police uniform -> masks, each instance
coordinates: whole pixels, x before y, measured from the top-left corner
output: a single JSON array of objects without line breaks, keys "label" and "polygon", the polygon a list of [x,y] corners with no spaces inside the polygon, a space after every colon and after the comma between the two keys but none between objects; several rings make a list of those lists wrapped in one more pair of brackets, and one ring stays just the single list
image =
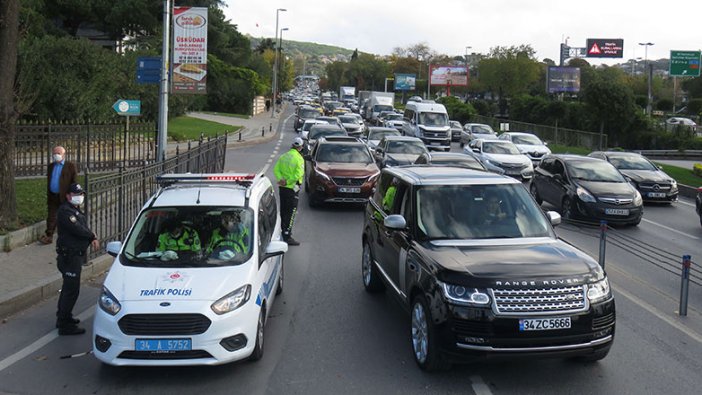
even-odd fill
[{"label": "police uniform", "polygon": [[237,253],[248,254],[249,250],[248,235],[248,229],[244,228],[240,231],[236,231],[230,232],[225,229],[217,228],[213,233],[208,244],[206,251],[208,255],[214,252],[216,253],[225,249],[231,249]]},{"label": "police uniform", "polygon": [[299,197],[299,189],[303,181],[304,173],[304,159],[296,147],[302,147],[302,140],[297,136],[293,142],[293,147],[279,158],[274,167],[274,174],[277,181],[285,180],[285,185],[279,186],[280,202],[280,211],[282,226],[283,239],[291,245],[300,244],[292,238],[292,229],[296,214]]},{"label": "police uniform", "polygon": [[201,243],[197,232],[193,229],[187,226],[181,225],[183,229],[182,233],[179,237],[175,238],[168,232],[161,234],[158,239],[158,251],[186,251],[199,252],[201,249]]},{"label": "police uniform", "polygon": [[[73,318],[72,311],[79,295],[81,271],[87,249],[96,236],[89,228],[86,217],[79,207],[74,205],[69,201],[64,201],[60,206],[57,212],[57,223],[58,237],[56,245],[57,257],[57,266],[63,277],[63,282],[58,302],[57,319],[56,326],[59,330],[59,334],[76,334],[83,333],[84,329],[76,327],[78,320]],[[75,183],[70,185],[68,192],[74,194],[84,194],[80,185]]]}]

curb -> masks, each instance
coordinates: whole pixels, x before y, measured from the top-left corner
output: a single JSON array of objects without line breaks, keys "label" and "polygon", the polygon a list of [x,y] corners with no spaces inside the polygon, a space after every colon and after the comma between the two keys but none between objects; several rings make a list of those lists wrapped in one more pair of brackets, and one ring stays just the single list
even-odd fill
[{"label": "curb", "polygon": [[46,229],[46,221],[41,221],[30,226],[11,232],[6,235],[0,236],[0,249],[5,252],[8,252],[18,247],[21,247],[38,241]]},{"label": "curb", "polygon": [[[33,305],[56,295],[59,291],[62,285],[62,276],[58,273],[37,283],[11,293],[3,297],[0,301],[0,317],[4,318],[27,308]],[[112,263],[114,258],[106,254],[89,262],[89,264],[83,267],[81,277],[81,284],[85,283],[107,271]]]}]

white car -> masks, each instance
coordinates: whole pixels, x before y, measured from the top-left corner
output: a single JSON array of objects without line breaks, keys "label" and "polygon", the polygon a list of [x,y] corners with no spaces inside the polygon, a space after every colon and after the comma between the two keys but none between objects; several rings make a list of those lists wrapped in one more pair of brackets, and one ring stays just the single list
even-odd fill
[{"label": "white car", "polygon": [[523,154],[530,158],[534,166],[538,166],[544,155],[551,154],[551,150],[546,145],[543,141],[533,134],[520,132],[506,132],[501,134],[498,138],[504,140],[511,141],[519,150]]},{"label": "white car", "polygon": [[311,130],[311,127],[317,124],[324,124],[328,122],[324,121],[319,121],[315,119],[310,119],[306,120],[301,128],[301,138],[306,141],[310,128]]},{"label": "white car", "polygon": [[504,170],[504,175],[510,176],[525,182],[530,181],[534,175],[534,168],[531,160],[525,155],[520,152],[514,144],[508,141],[494,140],[474,139],[464,149],[464,153],[475,157],[487,166],[490,165],[499,167]]},{"label": "white car", "polygon": [[107,251],[116,258],[105,280],[94,318],[93,354],[102,362],[112,365],[170,366],[189,365],[216,365],[243,359],[257,360],[263,356],[265,323],[276,295],[283,290],[283,255],[289,246],[281,240],[281,230],[274,189],[269,179],[262,175],[224,174],[172,174],[159,177],[160,188],[144,205],[123,244],[119,241],[108,243]]}]

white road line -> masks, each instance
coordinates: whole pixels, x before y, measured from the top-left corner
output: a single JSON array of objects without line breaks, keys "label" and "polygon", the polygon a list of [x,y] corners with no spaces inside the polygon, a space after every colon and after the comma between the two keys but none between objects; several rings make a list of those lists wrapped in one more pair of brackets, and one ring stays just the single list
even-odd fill
[{"label": "white road line", "polygon": [[678,322],[653,306],[647,303],[641,299],[618,287],[614,287],[615,291],[633,302],[670,325],[687,335],[691,338],[699,343],[702,343],[702,335]]},{"label": "white road line", "polygon": [[678,199],[677,204],[681,204],[692,207],[696,207],[696,205],[691,203],[686,202],[681,200],[679,200]]},{"label": "white road line", "polygon": [[699,238],[669,227],[644,218],[642,218],[642,221],[655,225],[670,231],[678,234],[684,236],[691,238],[695,240],[699,240]]},{"label": "white road line", "polygon": [[265,174],[270,166],[270,162],[264,166],[261,171],[260,174]]},{"label": "white road line", "polygon": [[[12,355],[0,361],[0,372],[35,352],[59,337],[58,330],[54,329],[31,344]],[[78,315],[79,319],[84,322],[94,314],[95,306],[89,308]]]},{"label": "white road line", "polygon": [[472,387],[476,395],[491,395],[492,393],[490,390],[488,385],[484,382],[480,376],[474,375],[469,377],[472,383]]}]

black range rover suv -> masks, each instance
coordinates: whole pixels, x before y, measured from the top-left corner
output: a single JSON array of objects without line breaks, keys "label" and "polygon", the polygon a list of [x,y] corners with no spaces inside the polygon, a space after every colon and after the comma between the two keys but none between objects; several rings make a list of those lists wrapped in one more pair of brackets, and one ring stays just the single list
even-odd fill
[{"label": "black range rover suv", "polygon": [[451,363],[488,356],[576,356],[589,361],[600,360],[606,356],[613,342],[615,327],[615,304],[606,275],[594,259],[556,237],[552,226],[560,223],[560,216],[554,212],[544,213],[519,181],[499,175],[462,168],[411,166],[384,169],[374,195],[367,205],[363,232],[362,277],[367,292],[379,292],[388,288],[411,313],[411,339],[415,361],[424,370],[446,369]]}]

